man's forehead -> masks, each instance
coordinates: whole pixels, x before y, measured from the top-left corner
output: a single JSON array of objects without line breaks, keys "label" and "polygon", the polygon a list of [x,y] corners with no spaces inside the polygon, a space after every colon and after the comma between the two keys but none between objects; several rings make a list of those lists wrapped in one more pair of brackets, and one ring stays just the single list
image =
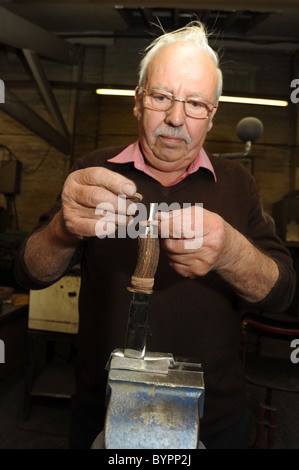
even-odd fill
[{"label": "man's forehead", "polygon": [[195,87],[194,91],[196,91],[197,82],[208,81],[212,89],[214,84],[213,74],[215,78],[215,87],[217,84],[217,74],[216,69],[212,61],[207,52],[190,42],[179,42],[164,47],[153,57],[148,66],[147,75],[146,86],[155,87],[161,87],[167,91],[171,91],[171,82],[185,84],[188,88],[189,81],[191,88]]},{"label": "man's forehead", "polygon": [[156,52],[152,59],[150,63],[156,61],[165,60],[167,59],[171,61],[175,60],[176,57],[182,55],[191,55],[196,58],[204,57],[208,58],[208,55],[206,51],[193,42],[189,41],[182,41],[166,45]]},{"label": "man's forehead", "polygon": [[202,67],[207,68],[211,71],[216,69],[211,59],[205,50],[190,42],[180,42],[165,46],[154,55],[148,65],[148,74],[157,73],[162,73],[170,67],[175,68],[182,73],[186,69],[190,71],[202,68]]}]

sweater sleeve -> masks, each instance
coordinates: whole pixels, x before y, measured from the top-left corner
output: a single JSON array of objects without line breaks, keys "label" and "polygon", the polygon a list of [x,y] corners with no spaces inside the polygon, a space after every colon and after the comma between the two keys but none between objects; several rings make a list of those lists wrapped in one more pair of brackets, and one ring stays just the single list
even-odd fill
[{"label": "sweater sleeve", "polygon": [[50,282],[43,282],[36,278],[32,276],[27,268],[24,258],[26,247],[27,242],[31,235],[36,232],[43,229],[51,220],[54,216],[60,209],[61,205],[60,197],[59,195],[54,204],[50,210],[46,212],[40,217],[39,222],[32,232],[27,235],[25,239],[22,243],[18,251],[17,256],[15,262],[14,270],[15,278],[18,284],[25,289],[30,290],[37,290],[42,289],[48,287],[56,282],[70,270],[74,266],[80,262],[82,249],[80,245],[74,254],[66,270],[62,275],[55,279]]},{"label": "sweater sleeve", "polygon": [[80,262],[82,250],[81,245],[76,250],[65,272],[57,278],[49,282],[43,282],[32,276],[27,268],[24,257],[27,242],[31,235],[43,229],[51,221],[54,216],[61,208],[61,196],[59,194],[56,200],[48,212],[43,213],[40,217],[37,225],[26,237],[19,248],[15,262],[14,271],[15,278],[18,284],[23,288],[29,290],[39,290],[50,286],[60,279],[74,266]]},{"label": "sweater sleeve", "polygon": [[277,264],[279,271],[279,277],[275,284],[267,296],[263,300],[251,305],[260,309],[272,312],[284,312],[290,305],[294,296],[296,285],[296,275],[294,270],[292,257],[280,238],[276,235],[275,223],[273,219],[263,210],[261,200],[254,181],[252,178],[251,191],[252,202],[250,215],[248,223],[248,229],[247,238],[261,251],[273,259]]}]

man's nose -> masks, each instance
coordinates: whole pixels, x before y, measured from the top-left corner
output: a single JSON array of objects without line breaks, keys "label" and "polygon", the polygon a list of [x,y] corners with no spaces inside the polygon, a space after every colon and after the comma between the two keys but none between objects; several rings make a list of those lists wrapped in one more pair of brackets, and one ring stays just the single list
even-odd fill
[{"label": "man's nose", "polygon": [[172,105],[170,109],[166,112],[166,123],[175,127],[183,126],[185,119],[184,102],[179,101],[175,100]]}]

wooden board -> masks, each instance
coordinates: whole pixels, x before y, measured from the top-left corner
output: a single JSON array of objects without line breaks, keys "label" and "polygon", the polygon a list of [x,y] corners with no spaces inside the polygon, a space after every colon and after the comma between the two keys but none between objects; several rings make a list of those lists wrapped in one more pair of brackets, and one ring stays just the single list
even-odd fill
[{"label": "wooden board", "polygon": [[33,329],[77,334],[78,330],[79,317],[78,312],[78,300],[81,278],[77,276],[65,276],[60,281],[45,289],[37,291],[30,291],[29,314],[28,327]]}]

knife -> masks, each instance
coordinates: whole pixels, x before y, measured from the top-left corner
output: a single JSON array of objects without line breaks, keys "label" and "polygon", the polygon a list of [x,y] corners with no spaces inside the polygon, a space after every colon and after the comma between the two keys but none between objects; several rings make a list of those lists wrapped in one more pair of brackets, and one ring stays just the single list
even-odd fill
[{"label": "knife", "polygon": [[128,289],[132,294],[132,298],[130,306],[125,346],[124,351],[124,356],[127,357],[142,359],[145,355],[146,343],[146,336],[148,323],[150,299],[153,292],[154,279],[158,264],[160,251],[160,247],[158,235],[158,224],[154,219],[157,203],[150,203],[150,212],[148,220],[144,222],[140,222],[140,233],[138,237],[138,252],[136,268],[131,279],[131,285]]}]

